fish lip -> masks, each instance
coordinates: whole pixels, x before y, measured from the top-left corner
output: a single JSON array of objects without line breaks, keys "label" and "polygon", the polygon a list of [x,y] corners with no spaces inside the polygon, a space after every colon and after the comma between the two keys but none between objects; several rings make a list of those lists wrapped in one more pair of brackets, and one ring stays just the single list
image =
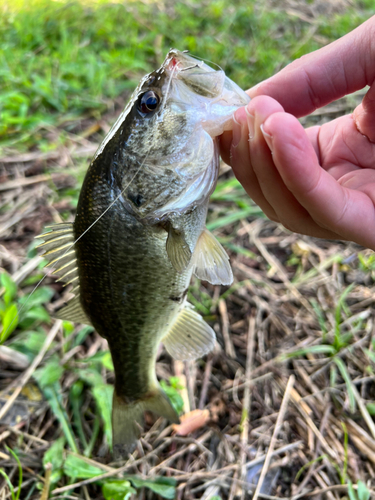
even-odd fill
[{"label": "fish lip", "polygon": [[181,51],[175,48],[171,48],[168,53],[160,69],[162,69],[169,74],[175,73],[176,78],[180,72],[184,72],[190,69],[201,68],[202,72],[202,75],[212,72],[223,71],[221,67],[217,65],[218,70],[216,70],[207,65],[203,60],[189,54],[188,51]]}]

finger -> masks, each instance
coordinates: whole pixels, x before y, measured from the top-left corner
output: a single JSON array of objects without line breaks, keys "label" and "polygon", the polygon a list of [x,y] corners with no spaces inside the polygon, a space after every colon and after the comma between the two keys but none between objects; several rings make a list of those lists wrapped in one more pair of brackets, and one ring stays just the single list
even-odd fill
[{"label": "finger", "polygon": [[[255,174],[250,156],[249,143],[249,133],[245,108],[241,108],[235,112],[234,116],[233,131],[233,140],[231,148],[231,156],[230,163],[237,178],[254,202],[258,204],[266,215],[271,219],[276,221],[277,219],[275,212],[270,204],[265,199],[260,188],[258,180]],[[267,155],[270,155],[269,150]]]},{"label": "finger", "polygon": [[[367,194],[361,191],[350,189],[336,181],[331,175],[320,167],[315,152],[302,127],[296,118],[288,114],[282,113],[272,114],[264,123],[263,128],[267,142],[272,151],[275,164],[285,184],[299,202],[307,211],[318,226],[338,235],[342,238],[354,241],[371,248],[375,248],[375,217],[374,204]],[[303,228],[303,223],[291,229],[306,234]]]},{"label": "finger", "polygon": [[375,84],[373,84],[368,91],[365,96],[361,104],[357,106],[353,113],[353,117],[358,130],[370,140],[370,141],[375,143]]},{"label": "finger", "polygon": [[[259,96],[250,102],[246,109],[248,112],[248,122],[253,120],[253,125],[248,126],[250,130],[254,130],[253,134],[253,138],[249,141],[251,162],[262,194],[266,203],[267,201],[276,214],[276,219],[284,225],[288,229],[305,234],[321,237],[336,237],[338,236],[316,224],[309,213],[299,202],[285,184],[277,168],[274,163],[274,159],[265,140],[260,126],[270,117],[274,115],[278,116],[282,119],[285,114],[281,105],[271,98],[264,96]],[[295,120],[298,126],[300,126],[297,120]],[[311,154],[315,154],[313,149]]]},{"label": "finger", "polygon": [[304,56],[287,66],[277,74],[248,91],[251,98],[260,95],[268,95],[279,101],[286,111],[298,117],[306,115],[332,101],[362,88],[366,85],[371,85],[375,77],[375,67],[373,59],[373,54],[375,50],[375,15],[356,29],[340,39],[317,51]]},{"label": "finger", "polygon": [[273,157],[264,137],[260,127],[269,117],[276,113],[281,116],[284,112],[281,105],[273,99],[267,96],[259,96],[252,100],[246,107],[248,126],[250,133],[249,148],[251,161],[261,193],[266,201],[273,208],[278,220],[286,226],[294,217],[303,218],[308,217],[308,213],[304,210],[286,186],[276,166],[275,166]]}]

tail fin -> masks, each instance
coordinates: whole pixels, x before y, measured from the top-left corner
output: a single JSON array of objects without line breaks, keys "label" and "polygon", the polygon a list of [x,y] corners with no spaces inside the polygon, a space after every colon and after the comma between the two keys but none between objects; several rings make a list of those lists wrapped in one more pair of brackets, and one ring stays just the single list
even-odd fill
[{"label": "tail fin", "polygon": [[148,393],[141,399],[127,405],[119,395],[118,397],[114,390],[113,401],[112,419],[113,435],[113,451],[115,459],[125,458],[134,450],[137,440],[140,436],[140,428],[143,424],[144,418],[144,411],[147,410],[157,414],[166,418],[174,423],[179,423],[179,417],[165,393],[159,388]]}]

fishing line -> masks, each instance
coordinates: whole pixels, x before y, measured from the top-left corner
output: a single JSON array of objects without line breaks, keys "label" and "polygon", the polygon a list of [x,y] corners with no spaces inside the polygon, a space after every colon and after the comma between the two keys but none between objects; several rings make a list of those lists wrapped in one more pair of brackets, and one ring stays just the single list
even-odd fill
[{"label": "fishing line", "polygon": [[211,64],[212,66],[216,66],[220,71],[224,71],[222,67],[216,63],[207,59],[202,58],[194,55],[195,54],[188,54],[190,55],[198,60]]},{"label": "fishing line", "polygon": [[[84,235],[105,215],[113,206],[116,203],[133,181],[136,176],[144,165],[149,155],[151,148],[150,148],[143,161],[127,185],[123,188],[118,196],[114,200],[95,221],[74,241],[66,250],[61,257],[65,256]],[[48,275],[44,275],[41,279],[36,285],[30,294],[17,313],[17,318],[19,316],[26,306],[29,301],[31,297],[41,284]],[[5,336],[13,324],[16,318],[14,318],[4,333]],[[49,232],[45,234],[50,234]]]},{"label": "fishing line", "polygon": [[167,85],[165,98],[160,111],[159,112],[160,115],[164,109],[166,105],[168,96],[170,89],[172,79],[174,74],[177,69],[177,63],[173,68]]},{"label": "fishing line", "polygon": [[[66,250],[63,254],[62,257],[66,255],[83,236],[105,215],[113,206],[120,198],[133,181],[141,169],[144,165],[151,151],[151,146],[142,162],[127,185],[123,188],[118,196],[114,200],[94,222],[72,243]],[[30,294],[17,313],[17,319],[21,313],[24,309],[34,293],[42,283],[48,275],[44,275],[41,279],[36,285]],[[171,75],[168,82],[165,99],[162,107],[159,112],[159,114],[163,111],[167,100],[170,89],[172,79],[177,66],[175,66],[172,71]],[[16,318],[14,318],[5,331],[4,334],[5,336],[13,324]],[[105,138],[102,140],[105,141]]]}]

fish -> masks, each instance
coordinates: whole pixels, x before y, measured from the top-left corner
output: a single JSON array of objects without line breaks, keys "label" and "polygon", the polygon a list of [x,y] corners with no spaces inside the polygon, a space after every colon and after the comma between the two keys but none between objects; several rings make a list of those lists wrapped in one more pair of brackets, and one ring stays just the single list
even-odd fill
[{"label": "fish", "polygon": [[215,332],[188,303],[186,297],[192,275],[214,284],[230,285],[233,279],[228,255],[218,241],[205,227],[210,195],[215,188],[219,170],[218,136],[232,127],[232,116],[235,110],[247,104],[251,98],[225,74],[221,68],[214,68],[185,52],[171,49],[160,67],[142,78],[122,113],[98,149],[87,171],[80,193],[75,220],[47,227],[47,232],[39,236],[44,242],[39,246],[45,250],[44,256],[65,284],[72,284],[74,297],[56,314],[61,319],[92,325],[101,336],[107,339],[113,361],[115,376],[112,416],[114,457],[127,457],[134,449],[142,427],[144,411],[148,410],[176,424],[180,418],[156,379],[155,364],[160,342],[172,357],[179,360],[191,360],[201,357],[213,349],[215,342]]}]

